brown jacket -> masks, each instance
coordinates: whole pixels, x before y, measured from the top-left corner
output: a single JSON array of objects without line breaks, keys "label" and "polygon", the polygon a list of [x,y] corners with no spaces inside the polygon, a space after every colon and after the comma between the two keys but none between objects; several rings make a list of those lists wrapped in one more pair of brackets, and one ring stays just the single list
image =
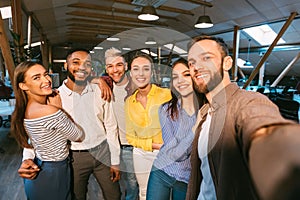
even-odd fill
[{"label": "brown jacket", "polygon": [[251,144],[253,133],[260,128],[265,126],[278,124],[291,123],[293,122],[283,119],[277,107],[264,95],[239,89],[237,85],[232,83],[214,97],[210,105],[207,104],[202,107],[200,111],[202,117],[197,128],[191,155],[191,162],[192,168],[186,200],[196,200],[200,191],[200,186],[202,179],[202,174],[200,170],[201,162],[198,155],[198,140],[202,124],[205,120],[208,108],[209,106],[212,111],[212,118],[209,132],[208,147],[208,157],[210,169],[216,192],[217,199],[222,199],[226,200],[231,199],[258,199],[258,195],[250,174],[248,159],[248,151]]}]

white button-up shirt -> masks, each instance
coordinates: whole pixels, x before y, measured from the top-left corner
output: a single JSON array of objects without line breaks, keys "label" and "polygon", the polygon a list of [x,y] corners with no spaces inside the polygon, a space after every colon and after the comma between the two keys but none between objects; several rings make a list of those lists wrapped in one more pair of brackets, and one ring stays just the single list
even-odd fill
[{"label": "white button-up shirt", "polygon": [[71,90],[66,86],[65,82],[60,86],[58,90],[62,100],[62,106],[85,131],[85,139],[81,142],[71,142],[71,150],[80,150],[89,149],[95,147],[100,144],[106,139],[108,143],[111,155],[111,164],[114,165],[120,164],[119,163],[120,148],[118,138],[117,124],[115,116],[112,107],[112,103],[105,101],[101,98],[101,92],[97,85],[88,83],[86,87],[81,94],[75,92]]}]

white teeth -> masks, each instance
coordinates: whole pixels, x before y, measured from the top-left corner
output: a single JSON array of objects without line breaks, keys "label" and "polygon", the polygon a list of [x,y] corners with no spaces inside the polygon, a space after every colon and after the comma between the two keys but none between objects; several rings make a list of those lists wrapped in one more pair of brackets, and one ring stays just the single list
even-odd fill
[{"label": "white teeth", "polygon": [[204,75],[197,76],[197,78],[203,78],[208,76],[204,74]]},{"label": "white teeth", "polygon": [[177,87],[181,89],[182,88],[184,88],[189,87],[184,85],[182,86]]},{"label": "white teeth", "polygon": [[76,72],[76,75],[80,76],[84,76],[84,73],[82,72]]}]

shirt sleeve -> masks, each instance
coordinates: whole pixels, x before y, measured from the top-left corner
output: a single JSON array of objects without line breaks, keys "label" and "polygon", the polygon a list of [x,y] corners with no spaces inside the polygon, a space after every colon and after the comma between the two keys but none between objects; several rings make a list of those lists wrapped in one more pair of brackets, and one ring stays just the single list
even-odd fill
[{"label": "shirt sleeve", "polygon": [[104,105],[104,124],[106,131],[107,136],[107,140],[109,147],[111,155],[111,165],[119,165],[120,163],[120,146],[118,138],[118,134],[117,123],[113,110],[112,103],[106,101]]},{"label": "shirt sleeve", "polygon": [[59,133],[64,134],[67,139],[71,141],[77,141],[84,138],[84,133],[83,129],[76,124],[64,111],[60,111],[56,117],[52,120],[51,120],[46,123],[46,127],[51,130],[52,130],[56,129]]},{"label": "shirt sleeve", "polygon": [[[292,123],[289,121],[284,119],[281,115],[279,111],[277,106],[273,103],[266,97],[260,94],[256,94],[256,96],[252,95],[252,98],[247,101],[241,101],[241,106],[238,106],[238,111],[235,113],[239,113],[236,117],[237,123],[236,127],[237,131],[237,135],[241,143],[243,143],[245,148],[244,151],[247,152],[249,147],[252,140],[252,135],[259,129],[268,126],[277,124],[281,124]],[[248,97],[243,97],[246,98]]]},{"label": "shirt sleeve", "polygon": [[35,157],[35,153],[33,148],[24,148],[23,151],[23,156],[22,161],[29,159],[32,159],[32,161]]}]

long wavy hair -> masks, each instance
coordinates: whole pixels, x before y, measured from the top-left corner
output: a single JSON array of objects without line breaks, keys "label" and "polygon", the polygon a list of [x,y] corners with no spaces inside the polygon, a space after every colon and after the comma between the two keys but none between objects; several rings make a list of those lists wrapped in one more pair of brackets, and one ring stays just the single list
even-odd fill
[{"label": "long wavy hair", "polygon": [[21,147],[32,148],[32,145],[28,144],[28,141],[29,137],[25,130],[23,123],[24,123],[25,113],[28,101],[28,98],[24,90],[23,90],[19,87],[19,83],[25,82],[24,81],[26,72],[33,66],[37,64],[37,63],[30,61],[26,61],[21,63],[15,68],[14,75],[13,85],[16,102],[14,111],[12,114],[11,127],[12,133],[14,136],[16,140]]},{"label": "long wavy hair", "polygon": [[[179,110],[177,104],[180,97],[181,99],[181,96],[179,92],[174,88],[173,81],[173,77],[171,80],[171,86],[170,86],[172,98],[168,102],[164,103],[168,105],[167,110],[168,114],[170,115],[172,120],[174,121],[178,118],[178,114]],[[206,104],[206,98],[204,94],[194,92],[194,105],[196,109],[196,110],[203,106],[205,102]],[[181,58],[177,59],[172,65],[172,70],[177,64],[181,64],[180,63],[184,65],[188,68],[188,63],[185,59]]]}]

